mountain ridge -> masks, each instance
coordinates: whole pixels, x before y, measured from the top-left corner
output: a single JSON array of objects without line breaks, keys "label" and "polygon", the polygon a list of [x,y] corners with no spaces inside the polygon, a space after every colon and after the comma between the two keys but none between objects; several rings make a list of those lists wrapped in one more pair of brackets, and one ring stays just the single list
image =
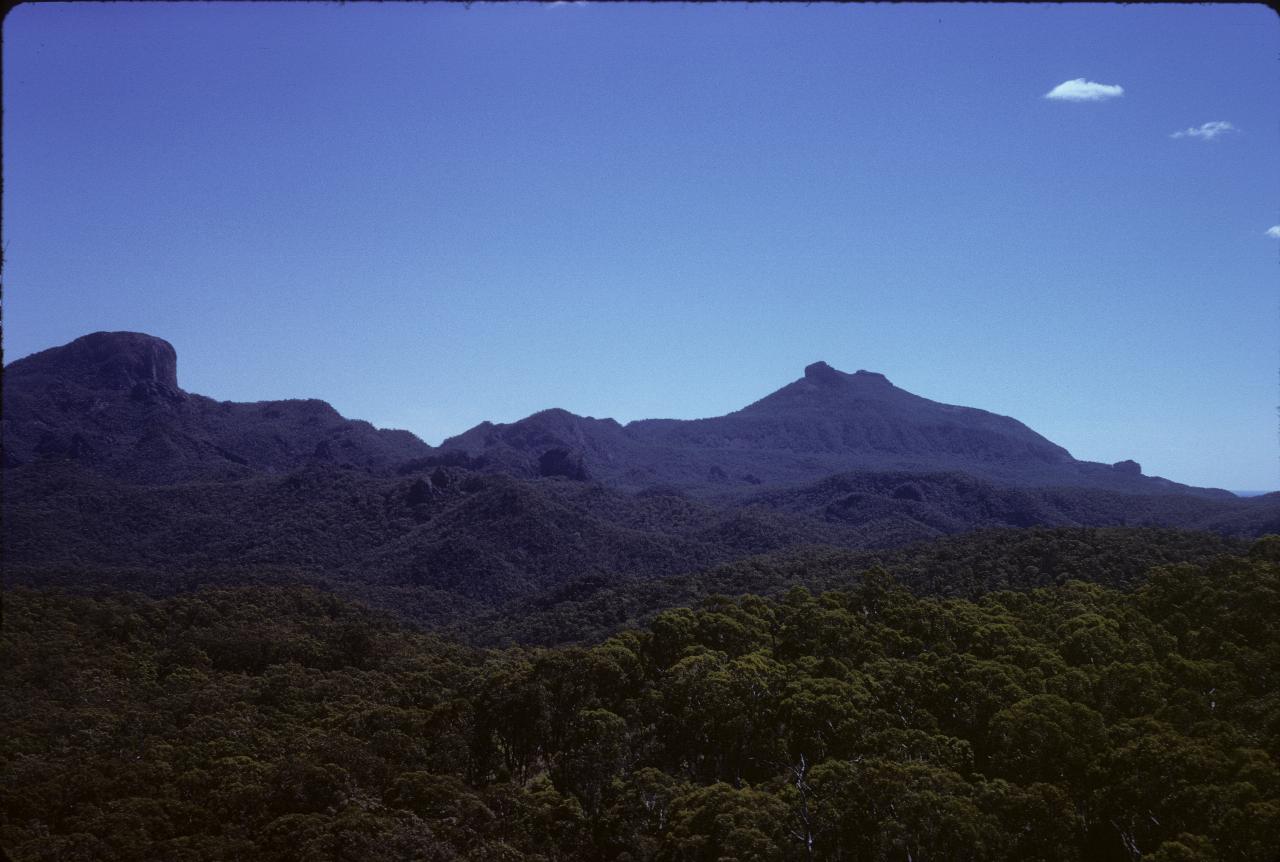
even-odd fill
[{"label": "mountain ridge", "polygon": [[960,471],[999,483],[1025,487],[1072,486],[1141,494],[1183,493],[1227,499],[1228,491],[1188,486],[1143,474],[1134,460],[1107,465],[1083,461],[1015,419],[976,408],[936,402],[897,387],[883,374],[867,370],[845,373],[820,360],[805,367],[802,377],[729,414],[699,419],[639,419],[624,424],[551,407],[511,423],[483,422],[432,447],[406,430],[382,429],[341,415],[326,402],[315,399],[245,402],[218,401],[180,389],[175,348],[162,338],[135,332],[96,332],[11,362],[4,370],[4,464],[11,467],[45,457],[71,458],[128,481],[155,482],[242,478],[256,471],[281,472],[324,461],[387,475],[408,463],[452,463],[519,476],[596,480],[628,492],[667,486],[710,498],[742,497],[766,487],[789,487],[852,471]]},{"label": "mountain ridge", "polygon": [[[173,345],[138,333],[98,333],[5,366],[3,423],[5,463],[2,532],[6,578],[12,583],[164,590],[205,583],[256,583],[276,573],[333,589],[431,624],[549,594],[586,577],[643,582],[759,554],[822,546],[858,549],[899,546],[979,529],[1042,527],[1178,527],[1245,539],[1280,529],[1280,509],[1273,498],[1247,500],[1142,476],[1137,464],[1089,465],[1009,417],[930,401],[898,388],[874,371],[848,374],[817,362],[798,380],[726,416],[697,420],[641,420],[627,425],[550,408],[511,424],[483,423],[437,449],[408,434],[345,418],[324,401],[221,402],[180,389]],[[1103,477],[1092,486],[1038,479]],[[1001,470],[1021,471],[1022,482],[999,480]]]},{"label": "mountain ridge", "polygon": [[1077,460],[1066,450],[1015,419],[975,408],[932,401],[894,386],[885,375],[871,371],[841,372],[823,361],[808,365],[802,377],[743,407],[722,416],[697,419],[643,419],[621,424],[614,420],[579,416],[560,409],[541,411],[511,423],[485,422],[440,443],[440,449],[488,459],[492,469],[544,476],[536,461],[547,451],[558,450],[580,461],[584,474],[628,490],[670,485],[710,496],[732,496],[753,493],[759,485],[787,486],[815,481],[826,475],[854,470],[959,470],[994,481],[1031,487],[1065,485],[1134,493],[1187,493],[1226,499],[1231,493],[1217,488],[1198,488],[1143,474],[1136,461],[1126,460],[1110,465]]}]

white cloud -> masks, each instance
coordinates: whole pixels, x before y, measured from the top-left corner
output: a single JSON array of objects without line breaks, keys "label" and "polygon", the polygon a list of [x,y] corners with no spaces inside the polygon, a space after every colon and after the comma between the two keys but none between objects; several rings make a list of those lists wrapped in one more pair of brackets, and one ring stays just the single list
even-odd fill
[{"label": "white cloud", "polygon": [[1275,225],[1270,228],[1266,231],[1266,235],[1273,238],[1280,239],[1280,225]]},{"label": "white cloud", "polygon": [[1171,138],[1197,137],[1207,140],[1212,139],[1222,134],[1241,131],[1229,122],[1225,121],[1213,121],[1202,124],[1199,128],[1191,128],[1173,133]]},{"label": "white cloud", "polygon": [[1124,91],[1122,86],[1104,84],[1088,81],[1082,77],[1061,83],[1045,94],[1044,98],[1056,100],[1071,101],[1099,101],[1122,96]]}]

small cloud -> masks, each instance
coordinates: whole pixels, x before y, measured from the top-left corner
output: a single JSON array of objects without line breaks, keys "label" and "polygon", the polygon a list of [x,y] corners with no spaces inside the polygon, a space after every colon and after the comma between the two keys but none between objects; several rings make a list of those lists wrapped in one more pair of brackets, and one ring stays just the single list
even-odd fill
[{"label": "small cloud", "polygon": [[1209,140],[1226,133],[1241,131],[1229,122],[1225,121],[1213,121],[1202,124],[1199,128],[1191,128],[1173,133],[1172,138],[1196,137]]},{"label": "small cloud", "polygon": [[1273,238],[1280,239],[1280,225],[1276,225],[1271,227],[1266,231],[1266,235]]},{"label": "small cloud", "polygon": [[1077,102],[1082,101],[1099,101],[1122,96],[1124,91],[1122,86],[1104,84],[1088,81],[1082,77],[1061,83],[1043,96],[1048,99]]}]

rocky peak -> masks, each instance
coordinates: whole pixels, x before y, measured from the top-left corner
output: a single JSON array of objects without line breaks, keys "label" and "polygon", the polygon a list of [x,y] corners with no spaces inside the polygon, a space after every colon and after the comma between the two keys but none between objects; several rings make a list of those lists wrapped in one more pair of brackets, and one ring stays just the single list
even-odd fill
[{"label": "rocky peak", "polygon": [[6,371],[48,374],[69,378],[90,386],[118,390],[177,393],[176,351],[168,341],[146,334],[131,332],[96,332],[77,339],[65,345],[40,352],[12,363]]},{"label": "rocky peak", "polygon": [[1133,460],[1123,460],[1113,464],[1112,467],[1117,471],[1126,474],[1136,476],[1142,475],[1141,467],[1139,463]]},{"label": "rocky peak", "polygon": [[863,370],[858,370],[851,376],[855,382],[890,386],[892,385],[886,376],[880,373]]},{"label": "rocky peak", "polygon": [[851,382],[858,384],[876,384],[890,386],[890,381],[882,374],[864,370],[859,370],[852,374],[845,373],[834,368],[824,361],[818,361],[807,366],[804,371],[805,380],[821,385],[834,385]]},{"label": "rocky peak", "polygon": [[823,361],[818,361],[807,366],[804,370],[805,379],[820,385],[833,385],[843,383],[847,376]]}]

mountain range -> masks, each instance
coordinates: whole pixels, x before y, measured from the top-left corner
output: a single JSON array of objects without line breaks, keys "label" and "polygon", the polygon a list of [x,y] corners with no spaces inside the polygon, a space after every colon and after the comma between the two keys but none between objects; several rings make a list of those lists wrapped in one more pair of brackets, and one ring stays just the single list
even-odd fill
[{"label": "mountain range", "polygon": [[485,422],[433,448],[411,434],[344,418],[322,400],[227,403],[184,391],[178,384],[176,351],[167,341],[141,333],[100,332],[10,363],[3,374],[4,546],[6,578],[14,582],[113,585],[160,593],[199,583],[288,578],[319,584],[431,623],[443,622],[556,591],[583,578],[645,580],[675,576],[755,555],[819,546],[853,549],[903,546],[979,529],[1117,527],[1198,530],[1241,539],[1280,530],[1280,494],[1243,500],[1218,489],[1194,488],[1144,474],[1132,460],[1110,465],[1085,462],[1012,418],[920,398],[873,372],[843,373],[819,361],[794,382],[727,416],[693,420],[651,419],[626,424],[549,409],[508,425]]},{"label": "mountain range", "polygon": [[698,420],[648,419],[622,424],[550,408],[510,424],[483,423],[433,448],[408,432],[375,429],[367,422],[344,419],[327,402],[311,399],[249,403],[221,402],[183,391],[178,385],[176,350],[165,340],[139,333],[99,332],[13,362],[5,368],[4,455],[6,467],[50,456],[69,458],[113,476],[148,485],[203,479],[231,479],[329,462],[383,473],[410,464],[449,464],[525,477],[550,476],[596,481],[627,491],[668,486],[702,496],[755,492],[763,486],[794,485],[849,471],[962,472],[994,482],[1020,486],[1075,486],[1135,493],[1185,493],[1226,499],[1230,492],[1186,486],[1143,474],[1134,460],[1108,465],[1076,460],[1064,449],[1012,418],[926,399],[894,386],[884,375],[866,371],[843,373],[820,361],[807,366],[801,378],[732,414]]}]

